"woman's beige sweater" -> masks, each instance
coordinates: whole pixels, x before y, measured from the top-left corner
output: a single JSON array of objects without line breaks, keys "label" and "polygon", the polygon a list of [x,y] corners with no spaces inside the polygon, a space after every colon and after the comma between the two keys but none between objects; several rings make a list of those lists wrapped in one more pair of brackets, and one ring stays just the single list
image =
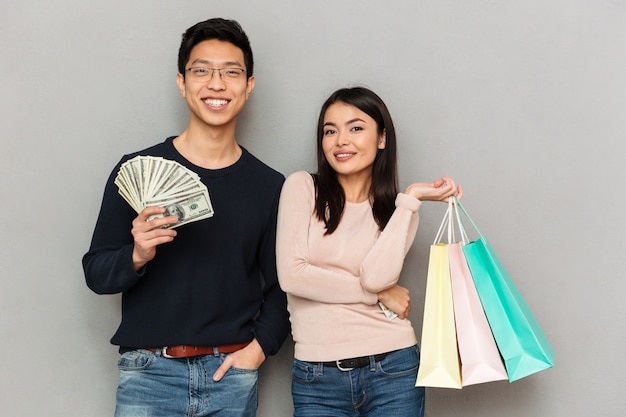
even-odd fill
[{"label": "woman's beige sweater", "polygon": [[369,201],[358,203],[347,202],[338,228],[331,235],[325,235],[324,223],[318,220],[314,211],[314,186],[311,174],[301,171],[292,174],[287,178],[282,190],[278,215],[277,242],[277,266],[280,285],[287,294],[296,358],[305,361],[331,361],[392,351],[416,344],[415,333],[409,320],[394,319],[389,321],[378,304],[377,293],[396,284],[406,255],[414,239],[419,219],[418,212],[421,202],[412,196],[400,193],[396,199],[396,209],[384,230],[380,232],[374,219]]}]

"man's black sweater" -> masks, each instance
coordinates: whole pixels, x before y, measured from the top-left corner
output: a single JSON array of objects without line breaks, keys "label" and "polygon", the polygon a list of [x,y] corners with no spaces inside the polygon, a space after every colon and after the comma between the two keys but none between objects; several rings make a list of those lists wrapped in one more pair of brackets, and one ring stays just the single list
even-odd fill
[{"label": "man's black sweater", "polygon": [[[278,284],[275,262],[275,232],[278,201],[284,177],[264,164],[244,149],[241,158],[231,166],[216,170],[203,169],[190,163],[176,151],[172,136],[161,143],[139,152],[124,156],[109,177],[89,251],[82,258],[87,285],[98,294],[122,293],[122,321],[110,342],[123,348],[149,348],[177,345],[219,345],[246,342],[256,337],[266,356],[277,353],[290,330],[285,296]],[[114,180],[121,164],[136,155],[151,155],[173,160],[196,172],[207,187],[215,213],[211,218],[179,226],[174,241],[157,246],[156,257],[136,273],[132,266],[133,237],[130,232],[132,220],[138,215],[119,194]]]}]

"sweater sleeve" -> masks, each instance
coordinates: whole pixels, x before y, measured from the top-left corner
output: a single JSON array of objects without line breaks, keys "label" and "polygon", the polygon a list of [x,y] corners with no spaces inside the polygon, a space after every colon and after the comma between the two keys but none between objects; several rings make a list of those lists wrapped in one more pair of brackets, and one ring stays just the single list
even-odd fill
[{"label": "sweater sleeve", "polygon": [[328,269],[310,262],[308,243],[309,239],[310,222],[314,220],[314,203],[315,189],[310,175],[305,172],[298,172],[288,177],[282,191],[278,216],[277,241],[277,265],[279,282],[285,292],[300,297],[327,303],[356,303],[375,304],[378,300],[377,293],[396,284],[400,275],[405,257],[413,242],[419,221],[418,211],[422,203],[413,197],[405,194],[399,194],[396,199],[396,208],[387,225],[361,264],[359,276]]},{"label": "sweater sleeve", "polygon": [[396,208],[385,228],[361,265],[361,284],[367,291],[377,292],[395,285],[399,278],[405,258],[414,240],[419,222],[419,215],[418,211],[422,202],[409,195],[401,193],[395,199]]},{"label": "sweater sleeve", "polygon": [[280,200],[277,229],[277,265],[279,281],[282,288],[286,293],[300,297],[328,303],[358,303],[375,304],[377,300],[377,294],[366,291],[361,285],[358,276],[331,270],[311,263],[309,254],[308,241],[310,222],[314,220],[314,201],[315,191],[311,175],[302,171],[293,174],[288,177],[283,187]]},{"label": "sweater sleeve", "polygon": [[125,291],[134,285],[142,276],[145,268],[142,268],[138,273],[134,270],[132,261],[133,239],[131,234],[132,220],[136,217],[136,213],[123,199],[117,191],[117,187],[114,183],[114,179],[120,164],[111,173],[106,185],[102,202],[89,250],[82,258],[82,263],[87,285],[94,292],[100,294],[113,294]]},{"label": "sweater sleeve", "polygon": [[357,303],[376,304],[378,292],[393,285],[398,281],[404,258],[413,241],[417,228],[418,220],[417,211],[422,203],[411,196],[400,194],[396,200],[396,209],[385,229],[362,263],[359,276],[328,269],[311,263],[308,249],[310,222],[314,220],[314,201],[315,191],[311,176],[305,172],[297,172],[288,177],[282,191],[279,211],[277,233],[277,265],[280,284],[284,291],[296,296],[326,303]]},{"label": "sweater sleeve", "polygon": [[255,322],[255,336],[266,356],[276,354],[284,342],[290,330],[289,317],[287,310],[287,302],[285,294],[279,287],[276,264],[276,226],[280,187],[276,193],[269,220],[267,224],[258,256],[264,282],[263,291],[264,301]]}]

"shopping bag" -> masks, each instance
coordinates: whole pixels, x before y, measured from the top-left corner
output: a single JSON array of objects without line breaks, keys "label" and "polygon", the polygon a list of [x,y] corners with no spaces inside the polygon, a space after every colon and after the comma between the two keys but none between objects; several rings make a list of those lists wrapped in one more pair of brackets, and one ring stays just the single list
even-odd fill
[{"label": "shopping bag", "polygon": [[442,229],[447,223],[450,216],[450,208],[449,208],[433,244],[430,248],[425,297],[423,322],[420,349],[420,364],[415,386],[450,388],[462,389],[460,366],[457,345],[450,277],[450,268],[447,244],[440,243]]},{"label": "shopping bag", "polygon": [[507,374],[472,278],[462,247],[469,242],[456,205],[456,201],[452,200],[454,216],[457,222],[461,241],[448,244],[450,272],[458,347],[461,364],[462,385],[464,386],[507,379]]},{"label": "shopping bag", "polygon": [[458,207],[469,221],[479,235],[478,239],[463,246],[463,250],[477,291],[500,353],[503,358],[509,381],[512,382],[532,374],[552,367],[554,363],[554,351],[518,290],[488,241],[478,228],[462,205],[457,202]]},{"label": "shopping bag", "polygon": [[507,374],[476,289],[463,252],[462,244],[457,242],[448,246],[449,252],[453,301],[459,353],[461,362],[462,380],[463,386],[507,379]]}]

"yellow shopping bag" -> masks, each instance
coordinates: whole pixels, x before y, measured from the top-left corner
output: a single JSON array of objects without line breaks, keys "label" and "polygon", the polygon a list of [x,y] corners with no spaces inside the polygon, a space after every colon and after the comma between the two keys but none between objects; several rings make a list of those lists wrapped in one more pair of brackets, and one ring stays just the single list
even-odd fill
[{"label": "yellow shopping bag", "polygon": [[448,245],[440,242],[443,229],[451,217],[451,205],[443,221],[436,238],[430,250],[427,278],[423,321],[420,350],[421,350],[420,363],[416,382],[416,386],[451,388],[462,389],[459,355],[457,345],[456,332],[450,275],[450,268],[448,250]]}]

